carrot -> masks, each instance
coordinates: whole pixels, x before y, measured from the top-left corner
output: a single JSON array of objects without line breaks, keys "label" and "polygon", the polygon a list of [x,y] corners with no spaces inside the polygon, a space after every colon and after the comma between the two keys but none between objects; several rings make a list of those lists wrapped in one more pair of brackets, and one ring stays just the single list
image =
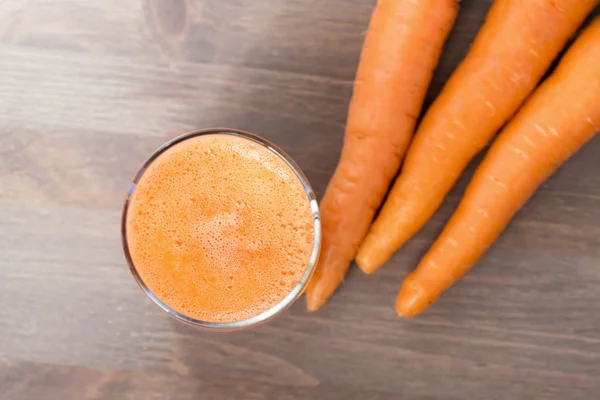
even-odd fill
[{"label": "carrot", "polygon": [[457,0],[379,0],[374,10],[363,46],[348,115],[341,158],[320,205],[322,224],[322,243],[320,260],[315,273],[307,289],[307,308],[312,311],[320,308],[340,285],[357,250],[398,169],[415,127],[429,83],[447,37],[457,14]]},{"label": "carrot", "polygon": [[600,69],[597,64],[600,59],[600,17],[582,34],[564,56],[556,70],[534,93],[514,118],[500,134],[477,169],[456,211],[440,236],[415,270],[404,282],[396,302],[396,311],[401,315],[409,317],[420,313],[474,265],[505,228],[513,216],[526,202],[536,190],[557,168],[574,154],[588,141],[593,138],[600,128]]},{"label": "carrot", "polygon": [[568,40],[599,0],[496,0],[493,5],[467,56],[451,76],[441,93],[427,112],[418,128],[401,171],[378,217],[372,226],[357,255],[357,264],[366,273],[372,273],[385,263],[391,256],[430,219],[471,159],[484,148],[488,142],[528,96]]}]

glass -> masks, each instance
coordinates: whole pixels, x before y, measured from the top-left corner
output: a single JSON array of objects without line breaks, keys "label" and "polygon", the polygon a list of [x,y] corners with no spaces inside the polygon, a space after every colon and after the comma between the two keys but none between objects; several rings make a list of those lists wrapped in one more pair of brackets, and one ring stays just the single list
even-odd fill
[{"label": "glass", "polygon": [[[184,134],[166,143],[152,154],[144,163],[135,175],[129,189],[123,206],[121,218],[121,237],[124,254],[131,273],[141,288],[152,301],[171,316],[180,321],[191,325],[213,330],[228,331],[247,329],[268,321],[280,314],[302,295],[314,271],[320,250],[321,236],[321,227],[318,206],[314,192],[304,174],[297,165],[284,151],[265,139],[250,133],[233,129],[219,129],[199,130]],[[305,270],[301,278],[291,291],[278,303],[267,311],[248,319],[240,321],[221,323],[203,321],[188,317],[169,307],[156,296],[151,291],[145,284],[137,271],[130,254],[128,247],[126,229],[127,211],[131,196],[144,172],[153,161],[168,149],[187,139],[202,135],[210,134],[221,134],[238,136],[252,141],[266,148],[278,156],[290,167],[302,184],[308,199],[313,218],[313,230],[314,234],[312,250]]]}]

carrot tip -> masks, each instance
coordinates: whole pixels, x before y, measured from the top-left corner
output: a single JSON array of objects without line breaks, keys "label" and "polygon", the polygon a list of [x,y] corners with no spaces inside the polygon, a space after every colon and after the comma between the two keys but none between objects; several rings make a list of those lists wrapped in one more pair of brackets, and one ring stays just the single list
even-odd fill
[{"label": "carrot tip", "polygon": [[364,273],[368,275],[370,275],[378,269],[378,268],[373,266],[373,264],[369,262],[368,257],[366,257],[359,251],[358,255],[356,257],[355,261],[360,270]]},{"label": "carrot tip", "polygon": [[312,312],[316,311],[321,308],[321,307],[324,303],[324,301],[319,301],[314,299],[314,297],[306,296],[306,307],[308,311]]},{"label": "carrot tip", "polygon": [[364,274],[371,275],[375,270],[366,266],[365,266],[361,263],[358,262],[358,260],[357,260],[357,264],[359,268]]}]

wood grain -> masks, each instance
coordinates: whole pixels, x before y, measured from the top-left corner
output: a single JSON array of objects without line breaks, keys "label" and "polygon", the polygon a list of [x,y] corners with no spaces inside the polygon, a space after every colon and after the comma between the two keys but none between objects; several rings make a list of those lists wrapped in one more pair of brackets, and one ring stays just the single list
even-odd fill
[{"label": "wood grain", "polygon": [[[373,0],[111,0],[76,2],[68,0],[0,0],[0,399],[352,399],[593,399],[600,390],[600,217],[600,139],[593,140],[542,187],[480,263],[433,308],[417,320],[401,320],[393,313],[393,301],[401,281],[427,249],[456,205],[473,169],[466,173],[431,222],[376,275],[367,277],[354,268],[332,302],[316,314],[306,313],[303,301],[269,324],[252,331],[222,335],[195,330],[170,319],[147,300],[130,277],[120,249],[119,212],[127,184],[142,161],[164,141],[188,130],[211,126],[229,126],[252,131],[278,143],[297,160],[321,196],[337,162],[354,71]],[[465,0],[428,94],[428,104],[464,56],[492,0]]]}]

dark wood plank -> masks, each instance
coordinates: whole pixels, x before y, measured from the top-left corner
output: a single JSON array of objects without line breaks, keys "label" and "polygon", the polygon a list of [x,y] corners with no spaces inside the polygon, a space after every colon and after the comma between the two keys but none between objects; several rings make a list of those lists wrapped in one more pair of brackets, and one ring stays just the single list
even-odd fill
[{"label": "dark wood plank", "polygon": [[136,400],[140,399],[157,400],[211,400],[215,399],[224,400],[234,399],[263,400],[271,399],[296,400],[322,398],[334,400],[386,400],[396,398],[392,395],[375,391],[359,391],[324,385],[320,386],[304,387],[251,383],[229,379],[217,381],[205,381],[173,374],[158,374],[154,373],[97,369],[92,368],[9,361],[0,359],[0,399],[23,400],[40,399],[53,400],[76,399],[111,400]]},{"label": "dark wood plank", "polygon": [[[253,131],[283,146],[298,162],[321,195],[339,156],[344,120],[362,37],[374,0],[114,0],[93,2],[0,0],[0,399],[271,399],[432,399],[436,398],[591,399],[600,391],[600,269],[600,158],[600,139],[593,140],[540,189],[474,271],[468,275],[425,315],[411,321],[396,318],[391,305],[402,279],[427,249],[456,205],[474,167],[470,168],[430,223],[378,273],[368,278],[353,268],[342,288],[324,310],[306,313],[302,300],[273,322],[252,331],[221,335],[195,330],[171,320],[146,299],[130,277],[119,248],[119,212],[124,192],[137,166],[159,145],[183,131],[210,126],[230,126]],[[465,0],[428,94],[428,104],[466,52],[492,0]]]}]

